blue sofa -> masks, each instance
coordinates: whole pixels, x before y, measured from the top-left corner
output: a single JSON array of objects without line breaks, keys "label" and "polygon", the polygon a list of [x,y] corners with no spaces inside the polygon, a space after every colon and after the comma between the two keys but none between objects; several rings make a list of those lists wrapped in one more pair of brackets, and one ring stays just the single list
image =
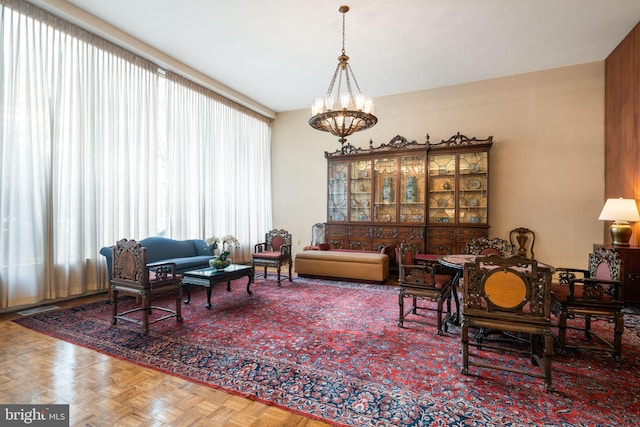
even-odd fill
[{"label": "blue sofa", "polygon": [[[172,262],[176,264],[176,271],[180,274],[190,270],[209,267],[209,260],[214,258],[213,246],[207,246],[204,240],[197,239],[187,240],[175,240],[163,237],[150,237],[139,241],[140,244],[147,249],[147,264],[159,262]],[[110,283],[112,268],[112,246],[102,247],[99,253],[106,257]]]}]

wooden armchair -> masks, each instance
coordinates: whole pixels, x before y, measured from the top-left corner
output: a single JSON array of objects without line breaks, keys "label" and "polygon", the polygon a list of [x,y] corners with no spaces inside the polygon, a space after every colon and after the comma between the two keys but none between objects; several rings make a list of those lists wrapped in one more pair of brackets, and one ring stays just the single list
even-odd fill
[{"label": "wooden armchair", "polygon": [[[420,310],[428,310],[437,312],[437,335],[443,335],[443,328],[447,332],[447,323],[443,321],[443,310],[444,302],[447,301],[447,311],[451,315],[451,288],[453,280],[452,276],[441,271],[442,266],[436,262],[426,261],[416,262],[415,257],[418,253],[418,249],[414,244],[403,242],[396,250],[396,256],[399,266],[399,319],[398,326],[402,328],[405,321],[427,324],[425,320],[420,319]],[[429,301],[437,303],[435,308],[424,305],[419,305],[418,301]],[[412,299],[412,305],[405,311],[404,302],[406,297]]]},{"label": "wooden armchair", "polygon": [[277,269],[277,280],[278,286],[281,286],[281,266],[288,264],[289,273],[288,276],[289,282],[292,282],[292,261],[291,248],[292,237],[290,233],[283,229],[275,229],[266,233],[265,238],[265,242],[256,244],[252,256],[252,265],[255,271],[256,266],[264,266],[264,276],[266,279],[267,273],[267,267],[273,267]]},{"label": "wooden armchair", "polygon": [[499,255],[504,257],[508,257],[514,255],[514,245],[506,240],[499,238],[490,239],[483,237],[474,239],[466,244],[466,253],[473,255]]},{"label": "wooden armchair", "polygon": [[[507,258],[491,255],[476,258],[475,262],[465,264],[464,269],[463,303],[461,336],[463,365],[462,374],[469,375],[469,366],[507,371],[544,379],[546,389],[552,388],[551,361],[553,353],[553,337],[551,330],[550,309],[551,270],[538,266],[537,261],[515,256]],[[503,340],[499,343],[485,341],[479,342],[474,336],[470,340],[469,328],[475,328],[519,334],[518,339],[505,344]],[[538,366],[542,371],[515,367],[510,363],[505,363],[499,352],[529,354],[532,363]],[[523,349],[522,336],[528,337],[528,350]],[[483,350],[471,353],[470,348]],[[494,360],[486,360],[494,355]]]},{"label": "wooden armchair", "polygon": [[[623,287],[623,262],[616,251],[601,246],[589,255],[588,269],[562,268],[555,269],[559,274],[559,282],[552,285],[552,308],[558,319],[560,349],[573,348],[607,351],[612,353],[616,360],[622,360],[622,337],[624,329],[624,317],[622,311],[624,306],[622,297]],[[600,345],[582,343],[573,345],[567,345],[567,329],[583,330],[586,340],[596,338]],[[607,338],[592,331],[591,326],[592,320],[604,320],[607,325],[613,324],[613,338]],[[567,327],[567,319],[584,318],[584,327]]]},{"label": "wooden armchair", "polygon": [[[134,240],[121,239],[112,249],[112,272],[111,285],[112,319],[111,324],[116,325],[118,320],[124,320],[142,325],[144,335],[148,333],[149,325],[175,316],[178,323],[182,321],[181,308],[182,298],[181,275],[176,274],[176,265],[172,263],[159,263],[146,265],[147,258],[146,249]],[[118,296],[119,292],[135,295],[140,298],[141,303],[139,307],[118,313]],[[176,302],[175,311],[169,308],[150,305],[152,297],[167,294],[175,294]],[[152,310],[158,310],[169,314],[149,320]],[[142,319],[130,316],[136,312],[141,312]]]}]

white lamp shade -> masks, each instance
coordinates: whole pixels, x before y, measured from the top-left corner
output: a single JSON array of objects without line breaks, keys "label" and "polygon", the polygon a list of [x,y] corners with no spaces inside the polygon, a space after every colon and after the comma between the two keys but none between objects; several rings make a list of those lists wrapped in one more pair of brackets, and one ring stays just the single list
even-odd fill
[{"label": "white lamp shade", "polygon": [[623,221],[635,222],[640,221],[640,216],[635,199],[627,199],[619,198],[617,199],[607,199],[607,200],[598,219],[600,220]]}]

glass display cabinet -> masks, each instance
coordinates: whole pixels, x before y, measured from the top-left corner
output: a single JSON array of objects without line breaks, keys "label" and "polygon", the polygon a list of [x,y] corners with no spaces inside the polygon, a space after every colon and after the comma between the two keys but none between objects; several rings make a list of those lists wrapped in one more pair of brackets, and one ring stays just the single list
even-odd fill
[{"label": "glass display cabinet", "polygon": [[487,212],[488,206],[487,202],[488,198],[488,151],[483,152],[461,153],[459,157],[459,187],[458,208],[459,222],[463,223],[478,224],[476,223],[486,224],[488,220]]},{"label": "glass display cabinet", "polygon": [[488,151],[481,152],[453,154],[433,155],[429,157],[429,222],[440,224],[455,223],[466,224],[486,224],[488,220],[487,211],[488,187]]},{"label": "glass display cabinet", "polygon": [[467,242],[479,237],[487,237],[489,225],[489,153],[493,137],[482,140],[467,137],[459,133],[446,140],[430,145],[428,135],[425,143],[419,143],[397,136],[388,143],[375,147],[370,143],[368,148],[356,148],[347,143],[342,149],[332,153],[325,153],[328,163],[328,177],[327,222],[325,226],[325,237],[331,248],[377,251],[388,247],[392,260],[390,266],[395,268],[395,247],[405,240],[418,246],[422,252],[436,254],[464,253]]},{"label": "glass display cabinet", "polygon": [[404,156],[400,158],[400,221],[401,223],[425,223],[425,184],[426,180],[425,169],[425,162],[423,156]]},{"label": "glass display cabinet", "polygon": [[375,159],[375,166],[374,170],[375,176],[376,192],[374,217],[374,221],[379,222],[396,222],[397,217],[396,214],[397,209],[396,198],[396,194],[397,174],[398,170],[397,166],[398,158],[383,158],[381,159]]},{"label": "glass display cabinet", "polygon": [[348,175],[349,169],[349,162],[344,161],[334,162],[329,165],[328,176],[328,221],[348,221],[347,210],[347,199],[348,195],[347,190]]},{"label": "glass display cabinet", "polygon": [[365,222],[370,221],[371,215],[372,184],[371,165],[371,160],[355,160],[350,163],[350,213],[349,217],[351,222]]},{"label": "glass display cabinet", "polygon": [[[325,153],[328,163],[328,213],[325,228],[325,239],[332,248],[371,250],[376,251],[388,247],[391,258],[395,257],[394,247],[404,240],[411,241],[424,249],[426,218],[426,181],[428,138],[426,143],[411,142],[401,136],[397,136],[388,143],[374,148],[372,141],[366,149],[356,148],[347,143],[342,149],[332,153]],[[395,267],[395,261],[391,262],[390,267]]]},{"label": "glass display cabinet", "polygon": [[463,253],[467,242],[477,237],[488,237],[489,179],[489,151],[492,144],[492,137],[482,140],[467,137],[459,133],[439,143],[430,145],[428,160],[428,217],[426,249],[428,253],[441,254]]}]

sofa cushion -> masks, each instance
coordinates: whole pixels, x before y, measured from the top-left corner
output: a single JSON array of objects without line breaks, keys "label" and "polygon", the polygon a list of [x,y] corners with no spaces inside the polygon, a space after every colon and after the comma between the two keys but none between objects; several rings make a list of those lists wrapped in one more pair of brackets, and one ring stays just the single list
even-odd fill
[{"label": "sofa cushion", "polygon": [[198,239],[194,239],[193,242],[198,256],[205,256],[210,257],[214,256],[214,245],[207,245],[205,241],[203,240]]},{"label": "sofa cushion", "polygon": [[255,259],[269,259],[276,260],[282,257],[282,253],[279,251],[265,251],[261,252],[258,252],[251,255]]},{"label": "sofa cushion", "polygon": [[175,263],[176,265],[176,272],[181,273],[191,270],[209,267],[209,260],[213,257],[209,256],[192,256],[194,257],[173,258],[169,258],[161,261]]},{"label": "sofa cushion", "polygon": [[195,256],[198,254],[193,240],[177,240],[161,237],[150,237],[140,241],[140,244],[147,249],[147,262],[151,263],[172,258],[181,258]]},{"label": "sofa cushion", "polygon": [[380,264],[388,261],[388,256],[384,254],[357,251],[359,252],[343,251],[311,251],[309,252],[301,252],[296,255],[297,258],[306,259],[319,259],[329,261],[351,262],[355,263],[376,264]]}]

